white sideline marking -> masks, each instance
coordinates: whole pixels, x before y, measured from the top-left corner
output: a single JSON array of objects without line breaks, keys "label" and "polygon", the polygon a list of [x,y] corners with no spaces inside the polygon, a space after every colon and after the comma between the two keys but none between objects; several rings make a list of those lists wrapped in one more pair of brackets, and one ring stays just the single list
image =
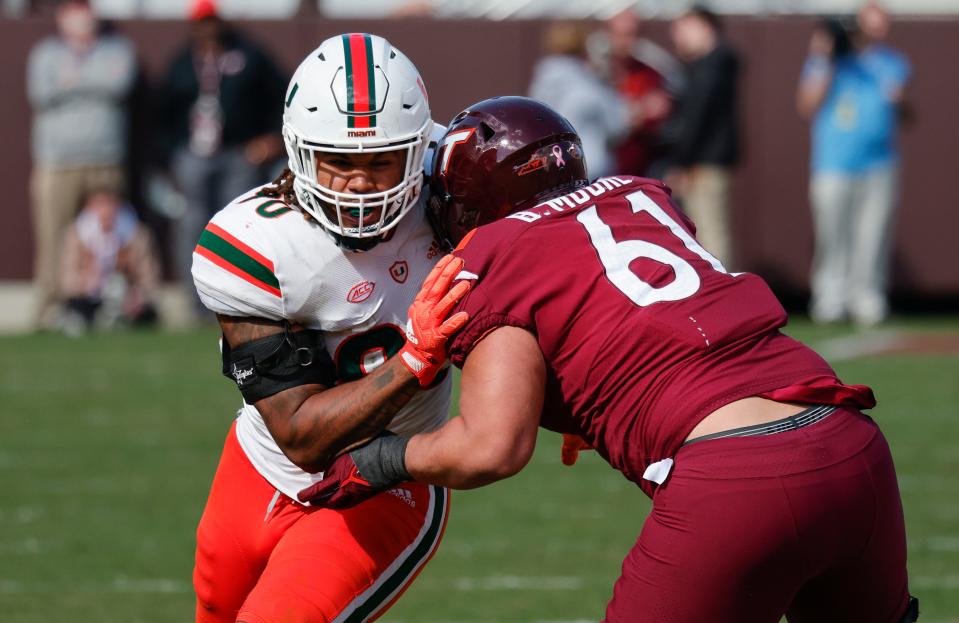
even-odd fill
[{"label": "white sideline marking", "polygon": [[901,490],[922,491],[929,491],[940,492],[946,490],[954,486],[954,478],[935,474],[920,475],[908,474],[898,476],[898,479]]},{"label": "white sideline marking", "polygon": [[32,536],[21,540],[0,542],[0,553],[11,555],[32,555],[41,553],[42,547],[40,541]]},{"label": "white sideline marking", "polygon": [[959,551],[959,537],[949,536],[933,536],[926,539],[927,546],[932,550],[937,551],[945,551],[954,552]]},{"label": "white sideline marking", "polygon": [[24,592],[24,587],[22,583],[10,580],[0,580],[0,594],[20,593]]},{"label": "white sideline marking", "polygon": [[812,345],[813,349],[819,353],[824,359],[831,362],[848,360],[882,353],[893,349],[902,342],[904,336],[902,332],[894,330],[873,330],[865,332],[833,338]]},{"label": "white sideline marking", "polygon": [[[108,586],[98,585],[77,587],[75,591],[87,593],[157,593],[166,594],[191,592],[192,588],[188,583],[178,580],[162,578],[148,579],[135,579],[122,576],[114,579]],[[11,580],[0,579],[0,594],[29,593],[39,594],[58,593],[63,592],[63,588],[52,584],[40,583],[26,584]]]},{"label": "white sideline marking", "polygon": [[920,588],[955,589],[959,589],[959,575],[929,576],[921,575],[910,579],[910,585]]},{"label": "white sideline marking", "polygon": [[17,523],[25,524],[29,524],[31,523],[42,514],[42,509],[35,507],[23,506],[15,509],[14,518]]},{"label": "white sideline marking", "polygon": [[139,578],[129,578],[121,576],[114,579],[111,587],[113,592],[122,593],[184,593],[191,590],[190,586],[186,583],[178,580],[162,578],[149,579]]},{"label": "white sideline marking", "polygon": [[946,504],[932,510],[932,516],[940,519],[951,520],[959,520],[959,504]]},{"label": "white sideline marking", "polygon": [[544,577],[501,576],[481,578],[457,578],[453,580],[453,585],[456,590],[465,591],[504,590],[536,590],[557,591],[577,589],[583,587],[583,579],[576,577],[566,576]]}]

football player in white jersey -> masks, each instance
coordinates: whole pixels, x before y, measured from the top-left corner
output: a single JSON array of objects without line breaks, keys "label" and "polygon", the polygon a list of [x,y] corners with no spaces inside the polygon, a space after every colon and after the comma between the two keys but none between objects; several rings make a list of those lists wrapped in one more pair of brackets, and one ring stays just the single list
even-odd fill
[{"label": "football player in white jersey", "polygon": [[[296,502],[296,493],[322,479],[322,471],[337,455],[364,442],[385,423],[393,435],[405,436],[437,428],[447,418],[450,390],[443,343],[466,319],[460,316],[441,322],[463,291],[445,295],[460,262],[445,260],[430,273],[441,255],[423,208],[424,163],[442,129],[431,120],[425,88],[413,63],[381,37],[357,33],[332,37],[307,56],[294,74],[286,94],[283,131],[290,167],[274,182],[246,193],[217,213],[201,235],[194,255],[193,276],[201,301],[217,315],[222,329],[223,373],[235,381],[245,400],[229,433],[199,527],[194,579],[198,623],[364,621],[376,619],[396,600],[434,552],[445,527],[450,497],[445,489],[410,482],[345,512],[321,509]],[[415,297],[424,278],[435,281],[437,296]]]}]

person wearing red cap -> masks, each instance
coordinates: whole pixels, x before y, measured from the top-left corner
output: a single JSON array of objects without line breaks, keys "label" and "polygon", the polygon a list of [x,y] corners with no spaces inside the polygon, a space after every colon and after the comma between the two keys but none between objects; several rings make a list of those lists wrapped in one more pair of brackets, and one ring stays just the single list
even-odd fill
[{"label": "person wearing red cap", "polygon": [[[189,7],[190,39],[173,58],[161,88],[159,141],[161,163],[186,199],[186,209],[173,226],[173,259],[177,277],[188,287],[192,250],[200,233],[212,214],[236,196],[271,176],[270,166],[283,151],[280,129],[286,79],[268,54],[235,30],[219,16],[217,4],[212,0],[197,0]],[[199,313],[203,308],[194,296],[195,309]]]},{"label": "person wearing red cap", "polygon": [[215,0],[196,0],[192,5],[190,9],[190,20],[194,21],[212,17],[218,17],[219,15],[217,6]]}]

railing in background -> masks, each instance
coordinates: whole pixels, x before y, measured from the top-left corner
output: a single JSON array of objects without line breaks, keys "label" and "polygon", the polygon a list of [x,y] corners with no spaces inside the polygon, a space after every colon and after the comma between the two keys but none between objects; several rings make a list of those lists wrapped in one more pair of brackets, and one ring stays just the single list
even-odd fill
[{"label": "railing in background", "polygon": [[[624,9],[632,7],[642,16],[649,18],[671,18],[682,11],[694,1],[658,0],[361,0],[236,0],[218,0],[222,13],[232,19],[286,19],[298,14],[317,14],[335,18],[364,18],[377,19],[397,15],[428,14],[438,18],[476,18],[497,20],[516,19],[604,19]],[[861,4],[863,0],[713,0],[705,3],[720,14],[761,16],[788,15],[852,14]],[[192,0],[91,0],[100,15],[109,19],[177,19],[185,16]],[[959,15],[959,0],[884,0],[883,4],[892,14],[911,15]],[[0,14],[9,17],[22,17],[44,11],[50,0],[0,0]]]}]

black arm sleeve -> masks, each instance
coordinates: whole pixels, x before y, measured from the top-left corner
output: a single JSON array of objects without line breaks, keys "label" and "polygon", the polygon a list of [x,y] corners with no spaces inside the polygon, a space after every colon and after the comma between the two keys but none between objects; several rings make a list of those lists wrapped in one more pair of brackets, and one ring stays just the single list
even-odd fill
[{"label": "black arm sleeve", "polygon": [[319,384],[329,388],[335,383],[335,371],[334,364],[322,341],[322,332],[313,330],[293,332],[288,329],[283,333],[279,333],[247,343],[232,349],[224,338],[222,344],[222,373],[236,383],[245,401],[249,404],[291,388],[307,384]]}]

